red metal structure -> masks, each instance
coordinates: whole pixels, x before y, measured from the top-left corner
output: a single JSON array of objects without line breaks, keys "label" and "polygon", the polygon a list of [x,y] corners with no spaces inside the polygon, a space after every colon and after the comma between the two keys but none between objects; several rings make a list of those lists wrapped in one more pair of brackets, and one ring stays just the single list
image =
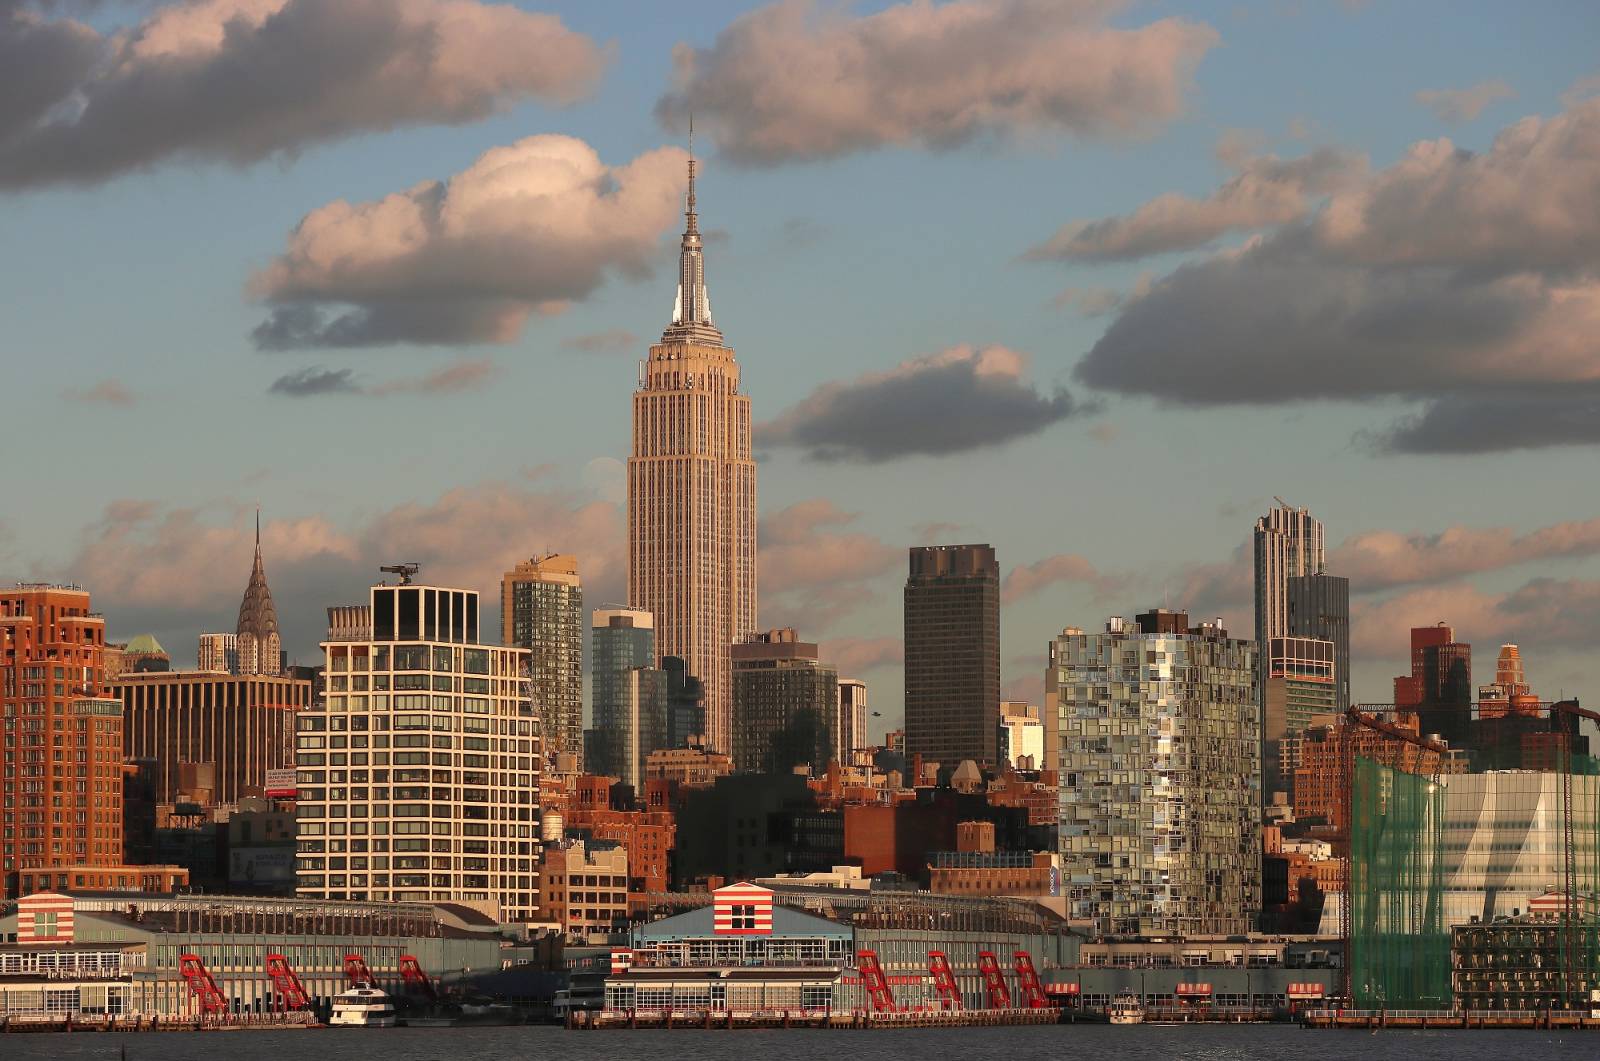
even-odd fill
[{"label": "red metal structure", "polygon": [[[1364,727],[1396,741],[1402,742],[1432,753],[1431,782],[1437,783],[1441,764],[1449,750],[1447,746],[1351,706],[1344,714],[1345,725],[1341,733],[1341,755],[1342,763],[1340,796],[1343,814],[1343,837],[1342,868],[1344,892],[1340,915],[1343,956],[1341,974],[1343,998],[1353,999],[1351,978],[1353,973],[1352,868],[1353,783],[1355,763],[1352,739],[1355,727]],[[1421,924],[1421,909],[1415,912],[1414,924]],[[1420,904],[1423,896],[1419,893],[1412,898],[1414,903]]]},{"label": "red metal structure", "polygon": [[265,956],[266,974],[272,980],[274,987],[274,997],[279,1008],[284,1011],[301,1011],[309,1008],[310,1001],[297,975],[285,956],[281,954],[272,953]]},{"label": "red metal structure", "polygon": [[344,960],[344,967],[347,978],[352,987],[358,988],[375,986],[375,980],[362,955],[358,954],[346,954]]},{"label": "red metal structure", "polygon": [[952,970],[946,954],[941,951],[935,950],[928,952],[929,966],[941,1008],[947,1010],[958,1010],[962,1008],[962,996],[954,978]]},{"label": "red metal structure", "polygon": [[989,1009],[1009,1009],[1011,1005],[1011,997],[1004,975],[999,966],[996,955],[990,951],[980,951],[978,955],[979,970],[984,980],[988,996]]},{"label": "red metal structure", "polygon": [[1048,1008],[1051,1004],[1047,998],[1029,951],[1017,950],[1014,954],[1014,965],[1018,980],[1019,992],[1027,1008],[1034,1009]]},{"label": "red metal structure", "polygon": [[180,955],[180,971],[202,1014],[208,1016],[224,1014],[228,1009],[228,1004],[201,958],[195,954]]},{"label": "red metal structure", "polygon": [[1563,994],[1567,1008],[1583,1008],[1583,972],[1578,954],[1578,907],[1573,795],[1573,741],[1581,718],[1600,724],[1600,713],[1581,708],[1576,700],[1552,702],[1550,713],[1552,730],[1562,736],[1559,743],[1561,762],[1561,815],[1563,834],[1563,905],[1562,960]]},{"label": "red metal structure", "polygon": [[896,1007],[891,990],[883,971],[875,950],[865,949],[857,952],[857,964],[863,984],[874,1012],[896,1013]]},{"label": "red metal structure", "polygon": [[404,985],[408,991],[415,991],[431,1000],[438,998],[433,982],[423,971],[418,960],[415,956],[407,954],[399,958],[399,968]]}]

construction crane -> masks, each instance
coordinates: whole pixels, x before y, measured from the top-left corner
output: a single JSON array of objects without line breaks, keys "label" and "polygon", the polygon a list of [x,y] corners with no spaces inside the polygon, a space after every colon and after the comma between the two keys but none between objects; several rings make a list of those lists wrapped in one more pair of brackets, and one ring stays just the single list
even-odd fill
[{"label": "construction crane", "polygon": [[380,572],[398,575],[401,582],[399,584],[403,586],[411,584],[413,577],[420,571],[420,564],[414,562],[380,566]]},{"label": "construction crane", "polygon": [[[1353,885],[1352,862],[1354,763],[1353,735],[1357,727],[1369,729],[1390,739],[1408,744],[1433,754],[1430,782],[1437,783],[1440,763],[1449,750],[1445,745],[1352,706],[1344,714],[1345,723],[1341,731],[1341,799],[1344,839],[1342,858],[1344,893],[1340,914],[1343,954],[1341,974],[1343,998],[1353,1003]],[[1421,924],[1420,895],[1414,895],[1414,930]]]},{"label": "construction crane", "polygon": [[1584,979],[1577,951],[1577,940],[1579,929],[1573,794],[1573,746],[1580,718],[1600,724],[1600,713],[1582,708],[1575,699],[1551,703],[1550,718],[1553,732],[1558,735],[1557,748],[1560,761],[1560,791],[1563,853],[1562,976],[1563,995],[1568,1009],[1582,1008]]}]

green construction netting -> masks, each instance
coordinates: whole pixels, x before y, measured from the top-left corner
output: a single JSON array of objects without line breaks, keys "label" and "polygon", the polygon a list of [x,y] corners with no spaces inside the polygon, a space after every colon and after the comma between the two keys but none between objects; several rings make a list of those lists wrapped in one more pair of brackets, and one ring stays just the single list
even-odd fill
[{"label": "green construction netting", "polygon": [[[1350,987],[1358,1008],[1433,1009],[1453,1006],[1450,926],[1466,922],[1469,913],[1487,915],[1483,897],[1503,893],[1531,894],[1562,890],[1564,878],[1560,772],[1527,769],[1528,762],[1480,760],[1474,764],[1479,774],[1441,777],[1440,783],[1357,755],[1352,778],[1350,844]],[[1587,1002],[1589,990],[1600,987],[1600,769],[1600,760],[1587,755],[1570,756],[1573,782],[1574,893],[1579,896],[1583,922],[1572,931],[1577,980],[1571,984],[1571,1005]],[[1485,770],[1518,771],[1484,777]]]},{"label": "green construction netting", "polygon": [[1452,996],[1449,933],[1443,918],[1439,861],[1443,788],[1424,776],[1397,771],[1359,755],[1355,761],[1352,793],[1351,852],[1351,989],[1357,1008],[1421,1009],[1450,1007]]}]

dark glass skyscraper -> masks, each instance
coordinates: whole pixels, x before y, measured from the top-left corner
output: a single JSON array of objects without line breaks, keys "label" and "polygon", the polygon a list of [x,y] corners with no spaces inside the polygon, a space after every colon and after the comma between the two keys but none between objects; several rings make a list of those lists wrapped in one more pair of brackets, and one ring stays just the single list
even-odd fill
[{"label": "dark glass skyscraper", "polygon": [[967,759],[992,766],[998,759],[1000,660],[999,631],[999,568],[994,548],[986,544],[914,547],[910,551],[910,570],[904,592],[906,753],[953,767]]},{"label": "dark glass skyscraper", "polygon": [[665,745],[667,722],[667,685],[665,672],[655,667],[655,633],[651,613],[632,609],[604,608],[594,611],[591,636],[593,727],[586,733],[585,750],[586,769],[592,773],[616,777],[640,792],[643,788],[644,762],[649,753]]},{"label": "dark glass skyscraper", "polygon": [[1336,709],[1343,713],[1351,704],[1349,582],[1347,578],[1321,573],[1289,576],[1286,583],[1289,637],[1331,641],[1334,646],[1334,673]]},{"label": "dark glass skyscraper", "polygon": [[838,682],[836,669],[820,662],[816,643],[800,642],[794,629],[772,630],[732,647],[733,731],[733,757],[735,769],[748,772],[787,773],[797,766],[808,765],[819,775],[833,756]]}]

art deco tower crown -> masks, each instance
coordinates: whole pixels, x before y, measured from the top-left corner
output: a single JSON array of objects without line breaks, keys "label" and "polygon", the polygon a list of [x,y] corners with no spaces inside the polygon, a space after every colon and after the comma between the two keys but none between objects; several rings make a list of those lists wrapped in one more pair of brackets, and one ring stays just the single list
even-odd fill
[{"label": "art deco tower crown", "polygon": [[257,511],[255,550],[252,572],[240,607],[236,636],[240,674],[278,675],[281,669],[281,640],[275,608],[264,570],[260,536],[260,515]]}]

